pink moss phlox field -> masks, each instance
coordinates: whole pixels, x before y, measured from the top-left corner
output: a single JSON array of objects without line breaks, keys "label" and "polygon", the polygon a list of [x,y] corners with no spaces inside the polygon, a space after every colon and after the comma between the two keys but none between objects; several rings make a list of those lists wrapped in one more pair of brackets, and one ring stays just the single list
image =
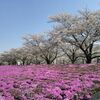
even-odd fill
[{"label": "pink moss phlox field", "polygon": [[0,66],[0,100],[74,100],[75,95],[77,94],[78,98],[78,100],[90,100],[90,99],[93,94],[93,90],[96,90],[94,89],[99,88],[100,90],[100,64],[93,64],[85,65],[87,64],[84,64],[80,65],[39,65],[21,66]]}]

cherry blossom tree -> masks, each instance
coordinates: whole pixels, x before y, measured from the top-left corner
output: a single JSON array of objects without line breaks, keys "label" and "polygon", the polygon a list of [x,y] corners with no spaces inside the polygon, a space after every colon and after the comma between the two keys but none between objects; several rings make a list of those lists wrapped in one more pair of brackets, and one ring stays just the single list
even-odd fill
[{"label": "cherry blossom tree", "polygon": [[25,37],[24,38],[25,42],[24,45],[33,46],[31,47],[36,48],[37,52],[42,59],[48,64],[52,64],[57,57],[59,57],[58,53],[59,55],[59,49],[57,43],[52,41],[53,40],[48,37],[49,36],[46,37],[42,35],[38,34],[37,35],[35,34],[33,35],[29,35]]},{"label": "cherry blossom tree", "polygon": [[57,38],[61,38],[61,42],[62,41],[65,43],[70,43],[70,44],[75,46],[81,50],[83,52],[86,59],[86,63],[91,63],[92,59],[93,59],[99,56],[100,56],[100,55],[97,56],[96,53],[93,53],[94,44],[97,42],[100,42],[100,11],[92,12],[86,9],[87,10],[81,11],[80,11],[78,15],[65,14],[61,14],[49,17],[51,22],[55,22],[59,23],[57,27],[56,29],[55,27],[55,34],[56,32],[55,37]]}]

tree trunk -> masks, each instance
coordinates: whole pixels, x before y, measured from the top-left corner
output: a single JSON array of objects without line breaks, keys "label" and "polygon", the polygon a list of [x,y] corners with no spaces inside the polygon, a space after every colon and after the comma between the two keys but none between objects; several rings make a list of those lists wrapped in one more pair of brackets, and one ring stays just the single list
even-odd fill
[{"label": "tree trunk", "polygon": [[75,60],[71,60],[71,63],[74,64],[75,64]]},{"label": "tree trunk", "polygon": [[52,62],[50,60],[46,59],[46,63],[48,64],[52,64]]},{"label": "tree trunk", "polygon": [[90,56],[86,56],[86,63],[89,64],[92,62],[92,58]]},{"label": "tree trunk", "polygon": [[91,63],[91,60],[86,60],[86,63],[89,64]]}]

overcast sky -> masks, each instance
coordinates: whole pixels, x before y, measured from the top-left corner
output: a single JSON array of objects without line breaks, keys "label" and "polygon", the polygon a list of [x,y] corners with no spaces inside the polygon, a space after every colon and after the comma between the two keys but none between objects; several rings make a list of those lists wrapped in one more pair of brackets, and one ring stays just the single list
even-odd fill
[{"label": "overcast sky", "polygon": [[2,52],[11,49],[9,48],[14,48],[21,47],[23,40],[22,42],[22,37],[26,34],[30,34],[44,32],[49,30],[52,26],[52,24],[50,23],[48,23],[48,16],[58,14],[56,13],[68,12],[73,14],[77,12],[78,10],[82,9],[87,8],[91,10],[99,10],[100,8],[100,0],[0,0],[0,52]]}]

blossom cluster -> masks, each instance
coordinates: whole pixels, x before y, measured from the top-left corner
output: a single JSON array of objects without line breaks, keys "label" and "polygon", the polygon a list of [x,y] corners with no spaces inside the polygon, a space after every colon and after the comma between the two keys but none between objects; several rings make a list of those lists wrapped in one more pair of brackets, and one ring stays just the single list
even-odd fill
[{"label": "blossom cluster", "polygon": [[90,65],[84,64],[80,64],[82,65],[39,65],[21,66],[0,66],[0,100],[75,100],[75,98],[78,98],[78,100],[90,100],[92,95],[99,91],[100,91],[100,64],[88,64]]}]

